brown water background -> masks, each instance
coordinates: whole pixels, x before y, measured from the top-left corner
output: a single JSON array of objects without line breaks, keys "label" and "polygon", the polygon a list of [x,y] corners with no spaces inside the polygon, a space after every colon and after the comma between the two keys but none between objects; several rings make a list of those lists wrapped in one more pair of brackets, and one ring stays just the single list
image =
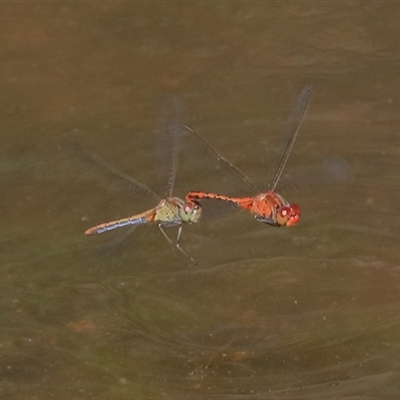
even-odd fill
[{"label": "brown water background", "polygon": [[[1,254],[0,399],[398,399],[400,395],[400,195],[400,48],[400,6],[395,2],[342,2],[90,3],[3,3],[0,7],[0,113]],[[172,249],[155,227],[136,232],[116,247],[106,246],[122,232],[86,238],[82,233],[93,224],[127,216],[155,205],[131,193],[71,155],[66,144],[71,136],[125,172],[163,193],[156,177],[161,167],[155,156],[151,131],[158,126],[161,102],[173,94],[187,107],[186,121],[260,185],[266,187],[288,117],[303,86],[314,83],[312,100],[284,175],[290,185],[285,196],[302,206],[302,222],[293,229],[275,229],[256,222],[249,214],[242,213],[185,227],[181,245],[199,262],[195,267]],[[212,164],[199,153],[186,151],[181,160],[175,193],[181,197],[189,190],[235,191],[237,185],[225,175],[212,172]],[[344,184],[332,183],[316,170],[332,158],[352,171]],[[301,176],[315,176],[320,185],[301,184]]]}]

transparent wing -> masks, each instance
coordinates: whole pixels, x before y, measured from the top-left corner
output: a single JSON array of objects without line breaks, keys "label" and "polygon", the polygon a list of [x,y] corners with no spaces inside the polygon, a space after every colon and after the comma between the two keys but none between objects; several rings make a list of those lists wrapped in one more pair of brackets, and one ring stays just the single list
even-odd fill
[{"label": "transparent wing", "polygon": [[184,112],[184,108],[181,102],[176,97],[172,97],[163,102],[162,109],[161,118],[158,129],[154,131],[154,136],[155,144],[154,148],[157,167],[157,173],[160,187],[165,187],[165,193],[166,197],[171,197],[174,190],[182,144],[180,127]]},{"label": "transparent wing", "polygon": [[338,157],[331,157],[323,159],[318,165],[310,167],[297,168],[294,174],[291,175],[289,179],[282,177],[280,184],[280,193],[284,194],[296,192],[300,190],[305,191],[308,189],[326,188],[327,185],[340,185],[350,183],[353,178],[353,172],[351,167],[347,161]]},{"label": "transparent wing", "polygon": [[[179,136],[185,139],[185,154],[189,146],[186,144],[193,141],[201,151],[199,158],[207,160],[206,163],[213,165],[214,169],[211,172],[210,180],[218,175],[221,189],[211,188],[207,191],[221,194],[222,193],[226,194],[230,191],[224,193],[222,188],[224,180],[228,179],[234,182],[233,189],[230,193],[236,195],[243,194],[250,195],[261,192],[247,174],[240,169],[236,165],[221,154],[202,136],[195,130],[188,126],[182,126],[186,133]],[[295,140],[298,134],[300,126],[308,105],[312,89],[312,85],[307,85],[302,91],[297,101],[296,107],[295,111],[289,121],[288,134],[288,138],[278,162],[274,170],[269,189],[274,190],[281,176],[289,156]],[[199,190],[206,191],[207,189],[196,188],[192,190]],[[243,182],[247,189],[243,190]]]},{"label": "transparent wing", "polygon": [[[175,127],[176,133],[181,143],[182,153],[184,163],[184,167],[179,170],[180,177],[179,182],[184,184],[184,195],[191,191],[196,191],[229,195],[249,195],[249,191],[253,194],[257,192],[257,188],[247,175],[243,172],[232,162],[217,152],[197,131],[186,125],[180,125]],[[238,206],[230,202],[205,198],[200,201],[202,208],[202,220],[218,218],[227,214],[230,214],[239,210]]]},{"label": "transparent wing", "polygon": [[160,200],[160,197],[148,187],[127,174],[119,170],[99,156],[82,148],[82,146],[75,142],[70,142],[69,147],[70,153],[82,161],[89,165],[94,173],[96,169],[102,172],[102,174],[98,176],[104,180],[104,171],[112,178],[116,178],[124,185],[124,189],[129,190],[136,195],[151,197],[157,204]]},{"label": "transparent wing", "polygon": [[182,154],[186,160],[184,171],[190,171],[190,175],[187,179],[189,182],[188,186],[190,190],[196,190],[205,191],[223,194],[238,195],[247,195],[259,192],[256,186],[248,176],[232,162],[217,151],[200,133],[189,126],[183,124],[180,136],[183,143],[183,149]]},{"label": "transparent wing", "polygon": [[274,173],[269,185],[269,190],[275,190],[275,189],[284,169],[293,146],[298,134],[302,120],[304,116],[308,106],[310,97],[313,87],[312,85],[308,85],[304,87],[297,101],[296,107],[294,112],[292,116],[289,121],[288,132],[288,139],[278,163],[275,168]]},{"label": "transparent wing", "polygon": [[242,171],[232,162],[217,152],[201,135],[189,126],[184,126],[184,128],[191,136],[195,138],[198,144],[204,151],[208,153],[215,158],[216,162],[221,165],[221,164],[228,168],[245,182],[251,188],[257,191],[259,191],[255,185],[247,175]]}]

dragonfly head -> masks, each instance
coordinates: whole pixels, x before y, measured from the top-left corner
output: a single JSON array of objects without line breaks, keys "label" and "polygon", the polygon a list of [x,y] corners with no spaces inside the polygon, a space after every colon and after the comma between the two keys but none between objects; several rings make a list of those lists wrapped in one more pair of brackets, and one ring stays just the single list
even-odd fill
[{"label": "dragonfly head", "polygon": [[277,210],[276,221],[279,226],[282,226],[291,227],[295,225],[299,222],[300,218],[300,211],[299,207],[295,204],[290,204],[287,206],[283,206],[281,207]]},{"label": "dragonfly head", "polygon": [[200,218],[202,213],[202,209],[199,203],[195,201],[186,201],[182,206],[180,212],[180,216],[183,222],[190,223],[196,223],[198,222]]}]

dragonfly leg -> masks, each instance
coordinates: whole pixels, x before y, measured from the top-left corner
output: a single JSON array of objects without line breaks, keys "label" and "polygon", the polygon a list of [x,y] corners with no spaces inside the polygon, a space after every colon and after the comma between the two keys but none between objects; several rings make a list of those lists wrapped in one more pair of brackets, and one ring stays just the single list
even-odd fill
[{"label": "dragonfly leg", "polygon": [[163,226],[174,226],[170,224],[165,224],[160,223],[158,226],[161,232],[170,244],[171,245],[177,248],[178,250],[192,261],[192,263],[196,264],[194,258],[189,255],[180,245],[180,243],[179,243],[182,231],[182,225],[179,226],[178,231],[177,239],[176,239],[175,243],[169,238],[165,231],[164,232]]},{"label": "dragonfly leg", "polygon": [[175,244],[176,248],[188,257],[192,262],[192,263],[196,265],[196,263],[193,257],[190,256],[185,250],[181,248],[180,243],[180,239],[182,231],[183,226],[181,225],[180,224],[178,231],[178,233]]},{"label": "dragonfly leg", "polygon": [[162,226],[164,225],[160,224],[162,223],[158,224],[158,228],[159,228],[161,232],[167,240],[168,241],[170,245],[174,245],[174,244],[165,232]]},{"label": "dragonfly leg", "polygon": [[258,215],[257,214],[254,218],[258,221],[264,223],[265,223],[272,226],[278,227],[282,226],[276,222],[276,220],[270,217],[269,217]]}]

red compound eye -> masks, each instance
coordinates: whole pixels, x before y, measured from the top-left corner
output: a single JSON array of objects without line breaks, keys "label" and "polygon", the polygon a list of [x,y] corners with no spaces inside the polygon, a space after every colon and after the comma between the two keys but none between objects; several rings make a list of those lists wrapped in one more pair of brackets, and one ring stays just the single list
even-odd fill
[{"label": "red compound eye", "polygon": [[289,206],[283,207],[280,208],[277,215],[277,223],[282,226],[285,226],[290,227],[295,225],[299,222],[300,218],[300,211],[299,207],[295,204],[290,204]]}]

